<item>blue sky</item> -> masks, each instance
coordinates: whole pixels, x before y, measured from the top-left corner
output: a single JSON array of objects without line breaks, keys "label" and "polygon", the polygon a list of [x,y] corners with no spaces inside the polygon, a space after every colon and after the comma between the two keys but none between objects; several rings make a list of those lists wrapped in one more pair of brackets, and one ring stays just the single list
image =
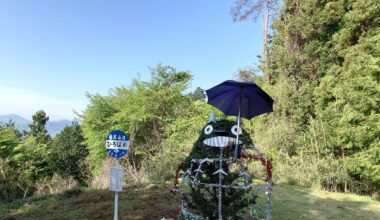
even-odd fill
[{"label": "blue sky", "polygon": [[52,119],[73,118],[73,110],[80,112],[84,110],[88,102],[85,96],[85,92],[107,95],[110,88],[122,85],[129,86],[133,78],[150,79],[149,67],[154,67],[159,63],[172,66],[180,70],[189,70],[194,75],[189,90],[192,90],[199,86],[206,89],[225,80],[231,79],[237,70],[257,63],[257,57],[262,51],[262,40],[261,23],[252,21],[233,23],[229,12],[234,0],[193,0],[189,1],[177,0],[126,0],[122,1],[106,0],[63,0],[59,1],[45,0],[0,0],[0,114],[16,113],[29,119],[36,110],[44,109]]}]

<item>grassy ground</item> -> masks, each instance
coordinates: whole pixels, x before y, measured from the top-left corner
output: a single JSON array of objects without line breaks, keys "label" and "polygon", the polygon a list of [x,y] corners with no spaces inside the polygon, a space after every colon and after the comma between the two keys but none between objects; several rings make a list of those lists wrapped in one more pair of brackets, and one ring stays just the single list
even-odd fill
[{"label": "grassy ground", "polygon": [[[380,219],[380,202],[372,200],[368,197],[339,193],[334,193],[317,190],[308,189],[285,185],[278,185],[274,187],[273,198],[273,219],[365,219]],[[19,200],[12,203],[4,204],[0,204],[0,219],[109,219],[113,219],[113,211],[114,193],[107,190],[89,190],[91,191],[81,192],[72,191],[64,194]],[[168,186],[151,186],[132,186],[128,187],[120,194],[119,215],[120,219],[129,219],[133,220],[142,219],[161,219],[163,216],[167,219],[175,219],[179,210],[180,200],[179,196],[170,194]]]},{"label": "grassy ground", "polygon": [[293,186],[284,185],[282,186],[275,186],[273,194],[273,219],[282,219],[286,220],[301,219],[343,219],[341,220],[356,219],[361,220],[380,219],[380,202],[373,200],[369,197],[350,194],[328,192],[319,190],[301,188]]}]

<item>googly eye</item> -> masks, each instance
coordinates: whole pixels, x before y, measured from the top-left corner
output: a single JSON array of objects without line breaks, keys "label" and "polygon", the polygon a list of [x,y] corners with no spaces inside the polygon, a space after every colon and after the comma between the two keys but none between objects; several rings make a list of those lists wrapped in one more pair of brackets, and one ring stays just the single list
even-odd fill
[{"label": "googly eye", "polygon": [[234,125],[231,129],[232,134],[236,135],[239,134],[239,136],[242,132],[242,130],[239,126],[239,129],[237,125]]},{"label": "googly eye", "polygon": [[213,129],[212,125],[207,125],[204,130],[204,132],[206,135],[210,134],[213,130]]}]

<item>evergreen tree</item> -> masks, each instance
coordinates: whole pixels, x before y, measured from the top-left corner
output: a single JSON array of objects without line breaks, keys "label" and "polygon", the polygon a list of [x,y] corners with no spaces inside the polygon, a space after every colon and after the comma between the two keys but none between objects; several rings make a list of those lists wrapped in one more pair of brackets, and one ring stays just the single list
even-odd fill
[{"label": "evergreen tree", "polygon": [[[269,40],[268,59],[268,70],[263,64],[264,76],[264,88],[274,95],[275,103],[275,110],[274,114],[262,117],[255,124],[255,132],[256,140],[267,148],[273,146],[295,158],[306,155],[320,159],[332,158],[340,163],[339,173],[330,166],[330,170],[321,169],[323,162],[316,163],[321,186],[326,187],[333,184],[335,190],[348,190],[360,192],[372,192],[379,189],[380,172],[379,167],[379,133],[380,109],[378,97],[380,93],[379,82],[379,50],[380,46],[379,42],[380,10],[377,1],[349,0],[328,1],[312,0],[305,1],[293,0],[286,0],[280,14],[273,24],[274,36]],[[275,121],[271,129],[261,129],[271,121]],[[324,179],[326,174],[336,173],[335,177],[328,179]],[[276,135],[275,139],[269,140],[265,138],[271,134]],[[351,175],[347,179],[346,174]]]},{"label": "evergreen tree", "polygon": [[[350,1],[345,8],[346,12],[340,20],[340,27],[334,34],[331,43],[332,47],[330,51],[334,57],[335,62],[330,65],[327,71],[315,93],[317,102],[317,114],[322,121],[326,122],[324,126],[328,129],[327,137],[329,141],[328,150],[338,157],[343,158],[352,179],[360,182],[368,187],[356,191],[363,192],[380,190],[380,129],[379,125],[380,119],[380,67],[380,21],[379,17],[380,11],[378,1],[367,1]],[[346,183],[345,187],[349,189],[350,185]]]},{"label": "evergreen tree", "polygon": [[49,118],[43,110],[39,110],[41,111],[37,111],[32,117],[33,122],[29,125],[30,131],[30,135],[36,139],[37,143],[46,143],[50,140],[50,136],[47,133],[45,126]]},{"label": "evergreen tree", "polygon": [[13,157],[18,167],[23,168],[17,170],[19,177],[24,181],[20,181],[18,185],[24,192],[24,197],[34,192],[36,183],[43,178],[48,177],[52,175],[51,170],[48,163],[48,156],[50,152],[50,148],[48,146],[50,143],[50,137],[47,133],[45,126],[49,118],[43,110],[39,110],[32,117],[33,120],[31,124],[29,124],[30,131],[28,132],[29,136],[25,138],[23,142],[15,148]]},{"label": "evergreen tree", "polygon": [[88,174],[87,170],[87,166],[85,160],[88,154],[88,150],[84,142],[80,125],[74,124],[66,127],[53,139],[51,146],[51,152],[49,156],[49,164],[52,170],[57,173],[64,177],[72,176],[79,184],[83,186],[87,186]]},{"label": "evergreen tree", "polygon": [[198,87],[194,90],[195,91],[189,94],[190,95],[192,100],[194,101],[199,100],[205,100],[206,97],[205,90],[200,87]]}]

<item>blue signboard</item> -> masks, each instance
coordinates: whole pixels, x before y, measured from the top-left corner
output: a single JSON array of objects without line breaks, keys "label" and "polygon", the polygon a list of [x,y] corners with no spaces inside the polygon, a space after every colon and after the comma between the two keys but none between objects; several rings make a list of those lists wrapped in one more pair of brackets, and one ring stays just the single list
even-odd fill
[{"label": "blue signboard", "polygon": [[125,155],[128,151],[128,146],[129,148],[128,141],[128,136],[122,131],[118,130],[114,130],[110,132],[106,139],[106,151],[107,151],[109,155],[115,158],[119,158]]}]

